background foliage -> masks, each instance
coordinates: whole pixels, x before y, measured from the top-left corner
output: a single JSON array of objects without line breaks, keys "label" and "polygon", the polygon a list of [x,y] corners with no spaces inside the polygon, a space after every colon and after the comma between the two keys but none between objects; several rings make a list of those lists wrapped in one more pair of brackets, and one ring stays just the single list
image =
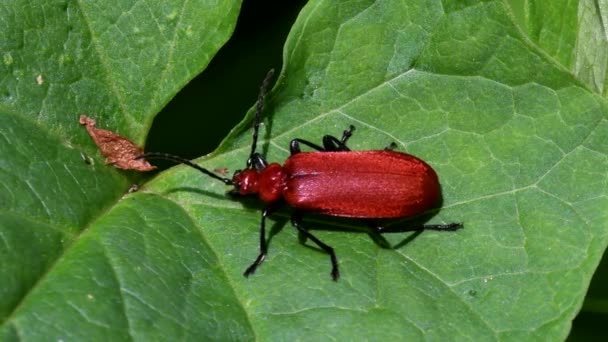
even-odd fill
[{"label": "background foliage", "polygon": [[[293,136],[318,141],[324,133],[338,135],[350,122],[358,126],[351,147],[378,149],[395,140],[401,148],[431,162],[443,179],[444,208],[431,222],[465,221],[466,229],[455,234],[424,233],[409,242],[405,236],[388,236],[398,249],[383,250],[349,221],[329,222],[318,217],[306,222],[321,239],[336,247],[344,276],[337,284],[330,281],[327,256],[301,245],[287,222],[288,210],[276,215],[269,259],[250,280],[240,276],[257,252],[259,207],[254,201],[234,201],[224,195],[225,187],[178,166],[150,180],[106,166],[77,119],[82,112],[96,118],[100,127],[112,129],[142,144],[154,117],[185,84],[205,67],[230,36],[241,8],[239,3],[204,1],[156,7],[143,2],[125,1],[106,6],[97,2],[51,1],[39,6],[17,1],[0,8],[0,312],[3,339],[565,338],[607,243],[606,43],[602,24],[606,8],[601,1],[311,1],[300,12],[285,42],[277,29],[256,13],[250,34],[262,37],[236,47],[239,62],[222,50],[206,82],[230,85],[221,98],[209,90],[193,93],[197,118],[178,116],[171,104],[152,134],[162,137],[147,147],[194,157],[201,154],[166,142],[185,141],[190,147],[207,135],[217,134],[216,122],[230,111],[241,119],[245,110],[232,110],[232,102],[246,107],[253,105],[259,81],[277,57],[264,58],[284,44],[282,73],[267,105],[263,146],[270,160],[285,160]],[[239,125],[213,154],[201,161],[208,167],[242,168],[251,138],[247,121]],[[604,318],[608,307],[604,286],[596,285],[588,293],[583,310]],[[126,193],[132,182],[145,186],[135,195]],[[154,131],[179,131],[170,139]],[[196,129],[172,129],[171,121]],[[250,77],[235,65],[247,65]]]}]

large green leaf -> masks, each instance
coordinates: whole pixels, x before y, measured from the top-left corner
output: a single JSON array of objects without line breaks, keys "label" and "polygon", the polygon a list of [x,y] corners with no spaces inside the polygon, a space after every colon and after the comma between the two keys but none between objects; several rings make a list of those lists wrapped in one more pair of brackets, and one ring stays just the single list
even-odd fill
[{"label": "large green leaf", "polygon": [[588,86],[592,90],[601,94],[606,95],[608,91],[606,87],[608,60],[608,41],[606,35],[606,23],[608,19],[608,5],[607,1],[581,0],[577,1],[559,0],[548,1],[544,0],[523,1],[519,0],[509,0],[514,10],[515,16],[521,27],[535,43],[560,64]]},{"label": "large green leaf", "polygon": [[[26,1],[11,1],[0,6],[0,192],[0,318],[3,323],[2,334],[6,337],[34,338],[39,337],[103,337],[93,332],[82,317],[71,318],[58,304],[74,305],[82,299],[70,296],[76,291],[86,289],[85,281],[98,285],[113,283],[109,271],[116,271],[106,259],[79,258],[97,278],[73,273],[69,254],[84,248],[91,258],[96,252],[81,243],[96,233],[94,227],[128,190],[130,176],[105,165],[87,133],[78,123],[79,114],[86,114],[97,119],[101,127],[113,129],[142,144],[155,115],[181,87],[203,69],[232,32],[240,5],[240,1],[210,1],[184,2],[161,6],[137,1],[100,2],[94,1],[49,1],[33,3]],[[125,315],[114,314],[116,300],[97,296],[96,307],[112,320],[110,331],[100,330],[107,337],[124,336]],[[34,296],[62,268],[74,277],[67,282],[55,283],[58,287],[41,301]],[[44,303],[48,309],[37,309],[36,318],[25,319],[28,303]],[[113,290],[121,287],[115,278]],[[56,314],[57,321],[53,323],[50,313]],[[91,289],[92,295],[102,294]]]},{"label": "large green leaf", "polygon": [[[0,263],[3,281],[0,309],[4,339],[201,339],[386,339],[479,340],[564,339],[581,305],[593,273],[608,242],[608,137],[607,108],[602,90],[572,68],[566,52],[553,50],[529,33],[541,24],[513,1],[339,1],[315,0],[304,7],[285,44],[284,67],[267,104],[261,147],[271,161],[287,159],[289,140],[296,137],[317,141],[325,134],[339,135],[350,123],[358,127],[348,144],[355,149],[379,149],[394,141],[401,149],[427,160],[441,176],[444,199],[443,208],[430,222],[464,222],[466,229],[453,233],[394,234],[385,238],[398,247],[385,250],[371,240],[359,222],[326,220],[319,216],[304,222],[314,234],[337,250],[343,277],[336,284],[329,278],[329,258],[317,249],[303,247],[288,223],[288,209],[273,216],[271,241],[269,258],[249,280],[241,275],[257,254],[260,205],[226,196],[226,187],[182,166],[162,173],[136,193],[125,195],[129,178],[103,164],[83,129],[77,125],[77,113],[85,113],[141,143],[154,113],[205,63],[229,33],[238,4],[231,7],[150,9],[139,3],[102,9],[79,3],[39,9],[15,6],[28,20],[4,20],[2,79],[1,156],[2,195]],[[203,164],[211,169],[219,167],[242,168],[248,155],[251,133],[243,122]],[[566,8],[564,18],[584,19],[575,8]],[[592,51],[592,46],[569,47],[571,51]],[[182,45],[186,58],[174,57]],[[565,38],[575,29],[565,24]],[[203,26],[201,17],[217,22]],[[38,9],[45,20],[34,20]]]}]

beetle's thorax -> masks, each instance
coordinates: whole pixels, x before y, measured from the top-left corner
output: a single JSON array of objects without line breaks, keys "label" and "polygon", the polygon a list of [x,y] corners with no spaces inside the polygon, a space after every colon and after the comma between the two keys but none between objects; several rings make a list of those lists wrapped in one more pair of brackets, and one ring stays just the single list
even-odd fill
[{"label": "beetle's thorax", "polygon": [[259,171],[251,168],[236,172],[233,177],[233,182],[236,190],[242,195],[250,195],[257,194],[260,199],[266,203],[272,203],[278,201],[282,196],[282,192],[285,186],[285,174],[281,165],[277,163],[271,163],[263,169]]}]

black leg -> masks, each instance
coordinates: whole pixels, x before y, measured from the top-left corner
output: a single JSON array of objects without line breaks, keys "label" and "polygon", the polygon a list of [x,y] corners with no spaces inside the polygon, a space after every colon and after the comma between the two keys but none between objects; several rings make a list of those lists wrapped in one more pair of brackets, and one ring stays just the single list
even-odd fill
[{"label": "black leg", "polygon": [[265,230],[265,223],[266,217],[277,209],[274,207],[268,207],[263,210],[262,215],[260,229],[260,253],[252,264],[248,267],[244,273],[244,276],[247,277],[255,272],[258,266],[261,265],[265,258],[267,253],[267,244]]},{"label": "black leg", "polygon": [[334,281],[338,280],[340,275],[339,273],[338,262],[333,248],[326,244],[321,241],[301,226],[301,217],[298,213],[294,213],[291,218],[292,224],[304,237],[311,240],[318,246],[330,255],[331,263],[332,265],[331,276]]},{"label": "black leg", "polygon": [[352,124],[347,129],[343,131],[342,139],[337,139],[336,137],[329,135],[324,136],[322,140],[324,147],[326,151],[337,151],[335,152],[344,151],[350,151],[350,148],[346,147],[346,143],[351,136],[355,128]]},{"label": "black leg", "polygon": [[345,146],[347,141],[352,135],[352,133],[355,129],[356,128],[352,125],[348,125],[350,126],[345,130],[343,131],[343,135],[340,141],[341,141],[342,145]]},{"label": "black leg", "polygon": [[[405,227],[391,228],[387,229],[376,220],[372,220],[368,221],[366,220],[371,230],[369,233],[370,237],[380,246],[384,248],[396,249],[401,247],[413,240],[425,230],[454,231],[463,227],[462,223],[455,223],[439,225],[421,225],[409,227]],[[387,233],[402,233],[404,232],[414,232],[410,235],[404,240],[395,246],[393,246],[382,236]]]},{"label": "black leg", "polygon": [[327,135],[323,137],[322,141],[326,151],[338,152],[343,151],[350,151],[350,149],[334,136]]},{"label": "black leg", "polygon": [[422,225],[410,227],[402,227],[385,229],[382,225],[376,225],[372,228],[378,233],[396,233],[416,231],[430,230],[443,231],[455,231],[464,227],[462,223],[451,223],[449,224],[442,224],[426,225]]},{"label": "black leg", "polygon": [[258,171],[260,171],[267,167],[268,165],[267,161],[265,160],[263,156],[258,153],[254,153],[249,159],[247,163],[247,165]]},{"label": "black leg", "polygon": [[396,149],[398,146],[395,142],[391,142],[388,146],[383,149],[387,151],[392,151]]},{"label": "black leg", "polygon": [[297,138],[292,140],[290,143],[290,151],[291,155],[293,155],[301,152],[300,144],[307,146],[315,150],[322,152],[330,151],[334,152],[339,151],[351,151],[346,145],[346,143],[351,136],[355,128],[352,124],[344,131],[341,139],[336,138],[336,137],[329,135],[324,136],[322,140],[323,147],[309,141]]},{"label": "black leg", "polygon": [[297,138],[290,141],[290,151],[291,155],[293,155],[301,152],[300,145],[301,144],[302,144],[316,150],[321,152],[325,152],[326,150],[322,147],[311,142],[301,139]]}]

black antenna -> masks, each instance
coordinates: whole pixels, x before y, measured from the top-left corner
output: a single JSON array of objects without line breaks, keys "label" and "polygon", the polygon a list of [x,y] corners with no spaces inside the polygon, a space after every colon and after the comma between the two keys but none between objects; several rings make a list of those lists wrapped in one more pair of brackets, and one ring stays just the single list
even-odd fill
[{"label": "black antenna", "polygon": [[[187,165],[203,173],[228,185],[234,185],[233,181],[228,178],[222,177],[194,163],[187,159],[172,154],[153,152],[149,152],[136,157],[133,159],[160,159],[167,160]],[[252,158],[256,151],[259,128],[261,121],[261,116],[264,105],[264,99],[271,79],[274,74],[274,69],[271,69],[267,74],[260,88],[256,109],[254,122],[253,141],[250,156],[248,159],[247,164],[248,168],[252,162]]]},{"label": "black antenna", "polygon": [[270,80],[274,73],[274,69],[271,69],[267,74],[260,88],[256,109],[253,129],[253,139],[250,156],[247,163],[249,167],[252,159],[252,158],[255,153],[257,145],[258,136],[259,128],[261,121],[261,115],[263,110],[264,104],[264,100]]},{"label": "black antenna", "polygon": [[172,161],[178,163],[184,164],[193,168],[213,178],[221,181],[227,185],[234,185],[231,179],[222,177],[194,163],[187,159],[177,156],[165,153],[152,152],[150,153],[146,153],[138,156],[134,159],[160,159]]}]

